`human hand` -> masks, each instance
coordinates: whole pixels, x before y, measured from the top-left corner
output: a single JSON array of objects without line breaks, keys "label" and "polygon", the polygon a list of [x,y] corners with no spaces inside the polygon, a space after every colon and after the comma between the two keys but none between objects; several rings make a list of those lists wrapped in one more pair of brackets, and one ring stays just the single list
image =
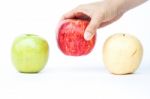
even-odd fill
[{"label": "human hand", "polygon": [[93,3],[81,5],[77,7],[69,12],[63,15],[62,20],[67,19],[73,18],[84,19],[89,20],[90,22],[85,31],[84,36],[85,40],[89,40],[93,37],[96,32],[97,29],[101,27],[103,27],[113,22],[118,19],[122,16],[122,12],[118,10],[118,8],[111,5],[109,5],[105,2],[97,2]]},{"label": "human hand", "polygon": [[77,18],[78,19],[85,19],[90,21],[90,22],[85,31],[84,36],[85,40],[90,40],[95,34],[97,29],[105,26],[108,25],[117,20],[128,10],[142,3],[147,0],[104,0],[104,1],[92,3],[80,5],[67,13],[63,15],[62,20],[67,19]]}]

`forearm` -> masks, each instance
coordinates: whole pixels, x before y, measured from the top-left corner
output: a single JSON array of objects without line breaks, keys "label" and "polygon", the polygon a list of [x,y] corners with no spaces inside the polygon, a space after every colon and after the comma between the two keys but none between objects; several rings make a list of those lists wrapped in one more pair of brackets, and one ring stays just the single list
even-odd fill
[{"label": "forearm", "polygon": [[123,10],[127,11],[135,7],[136,7],[141,4],[149,0],[122,0],[125,5],[124,6],[122,5],[123,8],[121,9],[125,9]]},{"label": "forearm", "polygon": [[149,0],[106,0],[107,3],[113,5],[114,7],[118,7],[116,8],[122,10],[120,11],[124,13],[125,12],[143,3]]}]

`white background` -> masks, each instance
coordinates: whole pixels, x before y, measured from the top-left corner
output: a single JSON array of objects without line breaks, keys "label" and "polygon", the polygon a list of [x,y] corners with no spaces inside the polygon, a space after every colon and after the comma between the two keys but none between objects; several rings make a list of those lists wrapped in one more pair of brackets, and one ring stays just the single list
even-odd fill
[{"label": "white background", "polygon": [[[83,3],[87,3],[96,0],[89,0],[91,1],[83,0],[20,0],[1,0],[0,3],[0,99],[150,99],[150,61],[149,63],[150,55],[150,43],[150,3],[149,1],[142,5],[136,8],[131,10],[125,14],[121,19],[110,25],[104,28],[98,30],[97,35],[97,41],[94,49],[89,55],[82,57],[70,57],[63,55],[57,47],[55,30],[58,22],[61,16],[65,13],[78,5]],[[133,74],[129,75],[113,75],[108,72],[103,64],[102,57],[102,48],[103,44],[107,37],[113,34],[118,32],[129,33],[134,35],[140,40],[143,45],[144,49],[144,54],[142,62],[140,66],[137,71]],[[39,35],[47,40],[49,44],[50,48],[50,53],[48,62],[45,68],[38,74],[26,74],[18,73],[15,69],[11,62],[10,53],[12,43],[15,38],[20,35],[27,33],[31,33]]]}]

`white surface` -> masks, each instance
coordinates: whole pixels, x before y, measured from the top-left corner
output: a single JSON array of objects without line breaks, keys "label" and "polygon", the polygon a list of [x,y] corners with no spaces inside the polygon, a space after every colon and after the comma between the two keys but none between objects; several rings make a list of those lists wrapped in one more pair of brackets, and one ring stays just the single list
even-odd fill
[{"label": "white surface", "polygon": [[[62,54],[58,48],[57,48],[55,31],[58,22],[61,16],[66,12],[70,10],[78,5],[82,3],[86,3],[87,0],[47,0],[1,0],[0,3],[0,68],[0,99],[150,99],[150,65],[149,58],[150,44],[149,46],[150,38],[150,12],[150,1],[128,12],[119,20],[111,25],[104,28],[98,30],[97,36],[97,40],[95,48],[92,53],[87,56],[75,58],[73,57],[68,57]],[[118,32],[122,32],[129,33],[133,34],[140,39],[143,45],[144,49],[144,53],[143,60],[141,64],[139,69],[134,74],[130,75],[122,75],[122,76],[110,74],[105,68],[103,64],[102,57],[102,46],[105,39],[110,35]],[[50,48],[50,55],[48,63],[41,73],[37,74],[22,74],[17,72],[11,63],[10,54],[11,45],[15,37],[25,33],[33,33],[39,35],[43,37],[49,42]]]}]

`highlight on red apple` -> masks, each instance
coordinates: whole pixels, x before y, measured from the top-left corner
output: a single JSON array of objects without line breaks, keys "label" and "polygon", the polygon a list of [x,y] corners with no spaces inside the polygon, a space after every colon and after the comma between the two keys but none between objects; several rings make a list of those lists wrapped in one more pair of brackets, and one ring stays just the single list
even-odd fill
[{"label": "highlight on red apple", "polygon": [[84,38],[84,33],[86,28],[89,23],[89,21],[88,20],[74,19],[67,19],[60,22],[57,32],[57,41],[59,49],[66,55],[71,56],[81,56],[86,55],[90,53],[94,47],[96,39],[96,34],[91,40],[87,41]]}]

